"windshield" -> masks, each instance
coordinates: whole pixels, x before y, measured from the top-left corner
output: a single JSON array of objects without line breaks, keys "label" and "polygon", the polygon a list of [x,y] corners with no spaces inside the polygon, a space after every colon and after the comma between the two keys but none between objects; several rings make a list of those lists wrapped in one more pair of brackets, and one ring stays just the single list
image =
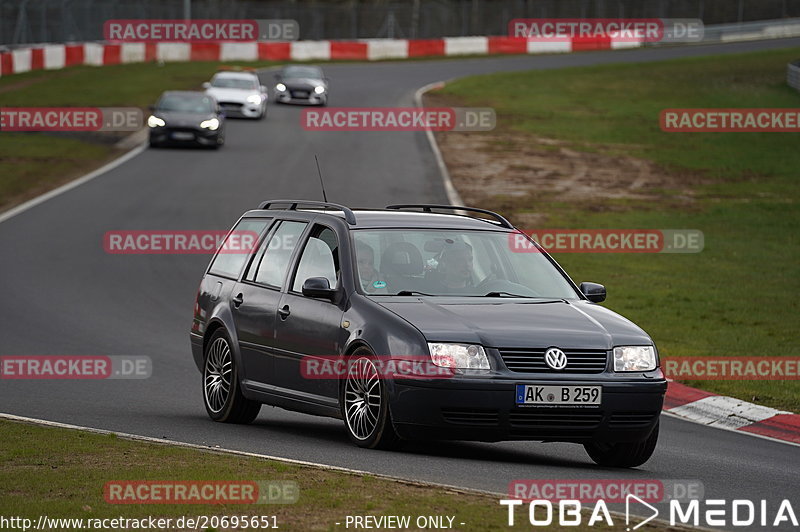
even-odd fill
[{"label": "windshield", "polygon": [[352,232],[356,251],[359,284],[365,293],[377,295],[455,295],[462,296],[533,297],[568,299],[577,299],[578,295],[564,276],[541,252],[518,252],[509,239],[516,233],[481,231],[441,230],[387,230],[357,230]]},{"label": "windshield", "polygon": [[321,69],[314,67],[294,66],[285,68],[282,73],[282,78],[305,78],[322,79],[322,73]]},{"label": "windshield", "polygon": [[252,90],[257,89],[258,86],[255,80],[250,79],[223,77],[214,77],[211,82],[211,87]]},{"label": "windshield", "polygon": [[161,111],[178,112],[204,114],[214,113],[215,107],[212,99],[204,95],[193,96],[179,95],[173,94],[163,96],[157,105],[157,109]]}]

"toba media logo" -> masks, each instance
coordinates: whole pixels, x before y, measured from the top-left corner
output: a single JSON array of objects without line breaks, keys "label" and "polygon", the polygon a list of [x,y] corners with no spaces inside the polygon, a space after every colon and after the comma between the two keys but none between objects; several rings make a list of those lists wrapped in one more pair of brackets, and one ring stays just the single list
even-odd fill
[{"label": "toba media logo", "polygon": [[[687,525],[697,527],[777,527],[789,524],[794,527],[799,527],[796,514],[789,500],[785,499],[779,502],[762,500],[756,502],[745,499],[727,500],[723,499],[689,500],[671,499],[668,506],[668,516],[663,516],[661,520],[668,521],[670,526]],[[585,514],[580,500],[572,499],[553,501],[546,499],[536,499],[528,502],[527,517],[529,524],[535,527],[550,527],[556,524],[563,527],[580,526],[584,524]],[[625,530],[636,530],[660,516],[659,509],[637,496],[629,493],[625,498]],[[615,523],[605,501],[599,500],[588,506],[591,510],[585,524],[590,527],[597,525],[614,527]],[[508,508],[508,526],[515,526],[516,510],[527,502],[520,499],[504,499],[499,501],[500,505]]]}]

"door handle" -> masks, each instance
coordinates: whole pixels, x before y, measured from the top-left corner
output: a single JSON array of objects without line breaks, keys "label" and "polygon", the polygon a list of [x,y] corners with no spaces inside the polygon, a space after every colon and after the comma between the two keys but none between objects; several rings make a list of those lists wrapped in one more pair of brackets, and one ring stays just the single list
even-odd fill
[{"label": "door handle", "polygon": [[233,304],[237,309],[243,302],[243,295],[244,294],[240,293],[239,294],[235,296],[232,300]]},{"label": "door handle", "polygon": [[283,307],[278,310],[278,314],[280,315],[281,319],[285,320],[290,314],[290,309],[288,305],[284,305]]}]

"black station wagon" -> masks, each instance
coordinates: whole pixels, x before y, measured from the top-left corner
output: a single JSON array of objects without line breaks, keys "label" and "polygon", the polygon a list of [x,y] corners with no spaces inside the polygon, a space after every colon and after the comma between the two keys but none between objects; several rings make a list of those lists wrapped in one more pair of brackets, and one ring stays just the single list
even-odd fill
[{"label": "black station wagon", "polygon": [[190,337],[194,361],[202,373],[203,396],[208,416],[219,422],[248,423],[256,418],[262,404],[342,419],[350,439],[361,448],[391,448],[407,440],[525,440],[581,443],[596,464],[633,468],[649,460],[657,443],[660,411],[667,385],[654,342],[640,327],[598,304],[606,298],[605,287],[594,283],[575,284],[545,251],[498,214],[480,209],[437,205],[396,205],[374,210],[354,210],[338,204],[298,200],[273,200],[243,214],[207,268],[198,291]]}]

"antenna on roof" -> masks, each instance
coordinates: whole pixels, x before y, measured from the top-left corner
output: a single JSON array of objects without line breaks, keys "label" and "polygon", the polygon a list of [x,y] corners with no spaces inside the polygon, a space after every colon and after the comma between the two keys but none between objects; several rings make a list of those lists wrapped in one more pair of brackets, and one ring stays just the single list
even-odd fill
[{"label": "antenna on roof", "polygon": [[326,203],[328,202],[324,186],[324,184],[321,171],[320,166],[317,155],[315,153],[315,159],[322,190],[323,198],[323,199]]}]

